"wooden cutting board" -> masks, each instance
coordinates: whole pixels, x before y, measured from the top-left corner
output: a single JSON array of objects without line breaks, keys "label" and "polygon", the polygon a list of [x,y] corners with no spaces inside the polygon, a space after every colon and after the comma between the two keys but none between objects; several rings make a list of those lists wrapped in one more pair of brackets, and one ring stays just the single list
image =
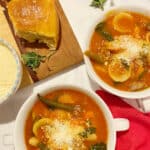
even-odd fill
[{"label": "wooden cutting board", "polygon": [[[25,82],[29,84],[43,79],[51,75],[67,68],[68,67],[81,63],[83,59],[83,55],[80,47],[68,21],[60,4],[58,0],[55,0],[55,4],[57,12],[59,17],[60,23],[60,40],[58,48],[56,52],[48,59],[40,64],[40,66],[36,69],[34,71],[27,67],[24,67],[24,71],[23,82]],[[21,53],[31,52],[31,51],[36,53],[40,55],[44,55],[48,53],[50,52],[47,48],[43,47],[37,48],[39,47],[34,47],[29,44],[25,44],[19,39],[13,36],[13,30],[10,29],[11,24],[6,12],[6,10],[4,14],[1,8],[0,13],[0,37],[5,39],[12,44],[17,51],[21,59]],[[17,41],[17,45],[16,43],[15,41]],[[9,26],[8,24],[9,21]]]}]

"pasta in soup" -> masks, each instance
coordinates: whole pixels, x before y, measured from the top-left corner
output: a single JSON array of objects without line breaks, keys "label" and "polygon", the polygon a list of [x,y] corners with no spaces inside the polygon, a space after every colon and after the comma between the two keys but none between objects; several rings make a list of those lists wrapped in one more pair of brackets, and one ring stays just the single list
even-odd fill
[{"label": "pasta in soup", "polygon": [[25,138],[27,150],[102,150],[107,150],[107,139],[108,135],[107,124],[104,116],[98,105],[88,96],[78,91],[74,90],[66,89],[57,90],[50,93],[45,96],[38,95],[38,98],[27,118],[25,126]]},{"label": "pasta in soup", "polygon": [[96,26],[90,42],[89,50],[84,53],[90,58],[90,59],[94,69],[97,75],[105,82],[111,86],[117,89],[125,91],[137,91],[145,89],[150,87],[150,18],[141,14],[130,12],[125,11],[119,12],[110,12],[105,19]]}]

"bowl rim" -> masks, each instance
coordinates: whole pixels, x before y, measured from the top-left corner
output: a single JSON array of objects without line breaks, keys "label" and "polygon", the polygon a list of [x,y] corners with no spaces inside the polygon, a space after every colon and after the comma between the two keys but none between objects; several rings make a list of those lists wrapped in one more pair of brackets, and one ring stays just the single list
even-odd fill
[{"label": "bowl rim", "polygon": [[[90,78],[94,80],[99,86],[105,90],[110,93],[118,96],[123,98],[132,99],[139,99],[146,98],[150,96],[150,87],[146,89],[139,91],[132,92],[124,91],[117,89],[104,82],[96,73],[94,70],[89,58],[85,55],[84,56],[84,61],[86,65],[86,69],[88,74],[89,74]],[[94,29],[97,23],[105,19],[105,18],[109,12],[114,11],[127,11],[139,13],[150,17],[150,12],[149,8],[142,6],[130,4],[126,4],[126,5],[115,6],[111,8],[104,10],[104,11],[99,17],[99,18],[94,21],[91,26],[88,33],[87,34],[86,45],[86,49],[90,48],[89,47],[89,45],[91,38],[91,37],[94,31]]]},{"label": "bowl rim", "polygon": [[[60,89],[70,89],[79,91],[91,97],[98,106],[99,106],[103,113],[107,123],[108,131],[108,138],[110,139],[107,139],[108,144],[108,148],[109,150],[113,150],[115,149],[116,141],[116,132],[113,121],[113,117],[108,107],[102,99],[101,97],[100,97],[95,93],[91,90],[83,87],[71,84],[55,84],[57,85],[50,86],[46,88],[44,88],[38,91],[34,91],[32,95],[28,98],[22,106],[16,118],[15,126],[14,131],[14,142],[15,148],[16,150],[20,150],[20,148],[26,147],[25,144],[24,133],[21,132],[24,130],[25,122],[30,111],[33,106],[37,100],[37,94],[39,93],[44,95],[50,92]],[[22,141],[18,141],[19,138]]]},{"label": "bowl rim", "polygon": [[7,94],[0,98],[0,104],[4,102],[12,95],[16,92],[20,85],[22,77],[22,65],[18,55],[16,51],[9,42],[1,38],[0,39],[0,45],[2,45],[8,48],[9,50],[12,54],[16,62],[17,67],[17,71],[16,78],[10,90]]}]

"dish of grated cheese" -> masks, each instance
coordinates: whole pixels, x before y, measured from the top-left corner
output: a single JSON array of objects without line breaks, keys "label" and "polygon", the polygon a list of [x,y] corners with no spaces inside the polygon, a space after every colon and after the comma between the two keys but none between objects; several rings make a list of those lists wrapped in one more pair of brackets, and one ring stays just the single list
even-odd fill
[{"label": "dish of grated cheese", "polygon": [[18,66],[17,61],[13,53],[9,48],[2,44],[0,44],[0,100],[6,99],[11,93],[15,88],[14,86],[16,86],[18,78],[17,76],[18,72]]}]

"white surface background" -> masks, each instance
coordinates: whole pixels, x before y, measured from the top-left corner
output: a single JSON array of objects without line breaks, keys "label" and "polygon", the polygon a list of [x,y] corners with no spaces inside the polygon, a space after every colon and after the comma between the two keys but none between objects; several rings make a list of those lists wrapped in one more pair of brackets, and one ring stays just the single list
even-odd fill
[{"label": "white surface background", "polygon": [[[7,102],[0,105],[0,150],[14,150],[13,141],[13,130],[16,116],[20,108],[23,103],[32,93],[34,87],[37,90],[43,87],[44,86],[50,86],[54,84],[67,83],[73,83],[76,85],[81,85],[87,88],[92,88],[93,90],[98,89],[98,86],[92,81],[88,78],[86,71],[85,66],[86,65],[82,64],[74,68],[70,69],[58,74],[46,79],[46,80],[37,83],[33,85],[23,89],[17,92],[16,95],[12,96]],[[60,0],[60,1],[68,19],[78,40],[80,45],[83,50],[83,52],[86,47],[86,45],[85,41],[87,37],[87,33],[90,25],[90,22],[93,21],[99,17],[100,13],[102,13],[102,11],[98,9],[95,9],[89,6],[92,0]],[[128,3],[137,4],[141,6],[142,5],[149,5],[149,0],[115,0],[115,5],[122,5]],[[110,6],[110,1],[108,0],[107,4],[105,5],[105,9],[108,9]],[[133,101],[129,103],[133,104],[136,107],[138,107],[136,102]]]}]

